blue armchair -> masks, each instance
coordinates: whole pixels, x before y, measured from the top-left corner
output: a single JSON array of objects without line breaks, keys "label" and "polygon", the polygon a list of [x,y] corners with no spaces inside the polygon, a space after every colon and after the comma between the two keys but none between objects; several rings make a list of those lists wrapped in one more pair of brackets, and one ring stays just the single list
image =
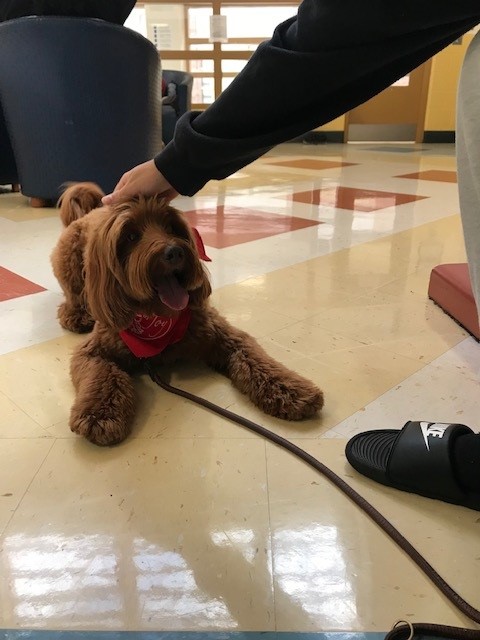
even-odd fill
[{"label": "blue armchair", "polygon": [[191,102],[193,83],[193,76],[186,72],[170,70],[163,70],[163,78],[167,84],[172,83],[176,84],[176,96],[175,100],[172,104],[162,105],[162,132],[163,142],[166,144],[172,140],[177,120],[185,113],[191,109]]},{"label": "blue armchair", "polygon": [[68,181],[95,181],[106,191],[110,191],[124,172],[135,165],[153,157],[161,147],[161,70],[158,52],[147,39],[125,27],[115,25],[96,19],[32,16],[0,23],[0,98],[23,192],[27,196],[49,200],[57,198],[63,184]]}]

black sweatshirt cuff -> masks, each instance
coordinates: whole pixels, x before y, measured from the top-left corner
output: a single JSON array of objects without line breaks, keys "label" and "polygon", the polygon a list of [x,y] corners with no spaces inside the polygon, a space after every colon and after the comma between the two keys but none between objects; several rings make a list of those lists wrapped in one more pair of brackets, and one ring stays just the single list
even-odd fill
[{"label": "black sweatshirt cuff", "polygon": [[182,195],[193,196],[210,180],[211,176],[203,173],[195,156],[194,143],[195,135],[192,129],[191,122],[201,112],[189,112],[182,117],[177,124],[175,138],[153,159],[157,168],[176,191]]}]

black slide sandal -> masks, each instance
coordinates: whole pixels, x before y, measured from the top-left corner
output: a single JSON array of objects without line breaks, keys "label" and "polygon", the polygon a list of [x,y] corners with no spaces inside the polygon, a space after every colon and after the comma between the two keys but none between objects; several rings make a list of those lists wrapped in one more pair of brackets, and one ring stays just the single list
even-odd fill
[{"label": "black slide sandal", "polygon": [[348,441],[345,453],[348,461],[358,472],[379,483],[404,491],[467,507],[480,511],[480,494],[464,491],[456,480],[451,461],[451,453],[454,440],[461,435],[474,433],[466,425],[410,421],[406,423],[402,430],[386,430],[370,431],[358,434]]}]

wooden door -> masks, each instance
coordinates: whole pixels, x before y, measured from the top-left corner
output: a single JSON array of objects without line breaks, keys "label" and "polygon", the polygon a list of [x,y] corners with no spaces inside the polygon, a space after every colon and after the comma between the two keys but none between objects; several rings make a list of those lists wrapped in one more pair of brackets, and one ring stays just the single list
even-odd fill
[{"label": "wooden door", "polygon": [[346,119],[346,141],[402,141],[421,142],[423,138],[427,95],[431,61],[428,61],[394,84],[370,100],[349,112]]}]

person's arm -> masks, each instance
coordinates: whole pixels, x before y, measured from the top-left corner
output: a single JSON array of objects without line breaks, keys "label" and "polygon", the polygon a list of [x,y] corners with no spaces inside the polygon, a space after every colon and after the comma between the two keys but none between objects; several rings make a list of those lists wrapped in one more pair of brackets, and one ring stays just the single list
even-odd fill
[{"label": "person's arm", "polygon": [[0,22],[26,16],[71,16],[89,18],[99,18],[120,25],[124,23],[136,4],[136,0],[79,0],[75,2],[68,0],[0,0]]},{"label": "person's arm", "polygon": [[394,2],[386,0],[303,0],[297,16],[278,26],[271,40],[261,44],[244,69],[214,103],[202,113],[191,112],[183,116],[177,124],[174,138],[155,159],[159,190],[168,187],[174,193],[193,196],[209,179],[223,179],[256,159],[277,144],[289,140],[342,114],[369,99],[426,60],[480,21],[480,6],[477,0],[421,0],[405,0]]},{"label": "person's arm", "polygon": [[471,1],[461,3],[462,7],[452,8],[450,0],[387,2],[376,0],[365,2],[358,0],[304,0],[299,9],[298,16],[278,26],[271,40],[260,45],[243,71],[206,111],[187,114],[178,122],[174,140],[155,158],[156,167],[178,192],[185,195],[194,195],[209,179],[223,179],[266,153],[272,146],[296,137],[343,114],[371,97],[420,64],[480,20],[480,7]]}]

